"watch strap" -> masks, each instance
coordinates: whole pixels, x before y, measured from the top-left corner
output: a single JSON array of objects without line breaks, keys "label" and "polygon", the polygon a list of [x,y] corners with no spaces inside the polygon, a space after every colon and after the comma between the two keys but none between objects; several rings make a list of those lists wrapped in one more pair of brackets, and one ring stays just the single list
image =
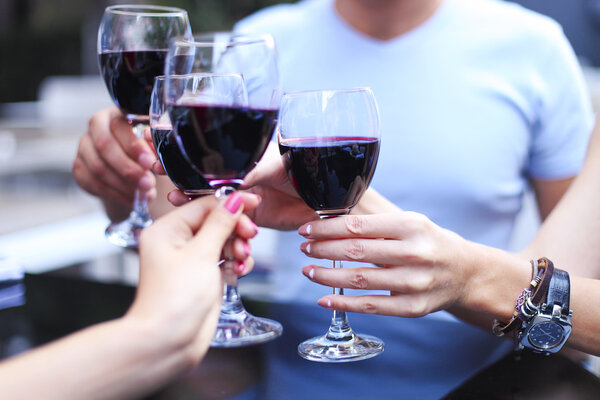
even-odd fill
[{"label": "watch strap", "polygon": [[552,309],[554,305],[559,305],[561,308],[561,314],[565,315],[565,316],[569,314],[570,290],[570,280],[568,272],[556,268],[550,282],[546,302],[548,308]]}]

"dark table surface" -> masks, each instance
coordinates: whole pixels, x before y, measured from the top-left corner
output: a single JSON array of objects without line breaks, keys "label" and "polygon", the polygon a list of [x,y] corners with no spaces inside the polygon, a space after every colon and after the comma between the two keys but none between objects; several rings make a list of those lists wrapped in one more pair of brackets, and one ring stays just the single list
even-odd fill
[{"label": "dark table surface", "polygon": [[[135,291],[134,287],[118,283],[103,283],[81,278],[78,273],[78,265],[39,275],[25,275],[26,301],[24,305],[0,310],[0,359],[61,337],[95,323],[122,316],[132,302]],[[600,399],[600,379],[583,368],[581,364],[561,355],[548,357],[524,353],[518,361],[511,354],[482,371],[448,395],[448,399]],[[211,349],[200,366],[186,376],[176,380],[158,392],[148,397],[149,400],[208,399],[226,399],[244,391],[260,380],[260,345],[238,349]],[[246,302],[249,309],[262,307],[260,303]]]}]

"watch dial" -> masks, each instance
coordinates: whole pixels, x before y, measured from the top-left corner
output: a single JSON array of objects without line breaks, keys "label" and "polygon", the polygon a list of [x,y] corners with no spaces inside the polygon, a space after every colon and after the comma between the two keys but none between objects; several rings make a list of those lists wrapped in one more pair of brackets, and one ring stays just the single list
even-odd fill
[{"label": "watch dial", "polygon": [[564,333],[562,326],[552,321],[546,321],[535,325],[531,328],[528,334],[528,340],[535,347],[543,349],[548,349],[554,347],[560,343],[563,337]]}]

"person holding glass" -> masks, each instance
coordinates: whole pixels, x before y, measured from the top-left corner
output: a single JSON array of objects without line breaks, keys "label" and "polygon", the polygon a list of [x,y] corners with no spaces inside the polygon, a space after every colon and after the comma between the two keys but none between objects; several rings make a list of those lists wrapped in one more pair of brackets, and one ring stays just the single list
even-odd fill
[{"label": "person holding glass", "polygon": [[[239,32],[269,32],[275,37],[284,92],[366,86],[372,88],[381,113],[382,140],[379,161],[371,186],[397,207],[425,214],[434,222],[472,241],[503,249],[508,248],[527,188],[533,187],[542,219],[548,215],[581,167],[593,121],[591,106],[576,58],[559,25],[548,18],[503,1],[437,0],[310,0],[264,9],[235,25]],[[473,327],[443,311],[412,319],[395,319],[370,315],[351,315],[351,325],[356,331],[372,333],[387,343],[385,352],[372,359],[344,365],[313,364],[309,366],[295,354],[297,342],[320,333],[329,318],[313,303],[331,290],[298,277],[300,269],[311,262],[298,251],[303,240],[294,232],[279,234],[273,281],[278,286],[272,317],[283,323],[287,335],[266,347],[265,378],[259,398],[303,399],[317,392],[323,397],[378,398],[439,398],[484,367],[511,351],[510,343],[497,340],[492,334]],[[367,193],[354,212],[372,207]],[[291,214],[284,213],[276,217],[294,229]],[[265,193],[261,193],[265,205],[276,202]],[[259,226],[270,223],[256,219]]]},{"label": "person holding glass", "polygon": [[[221,200],[210,197],[199,199],[160,218],[141,234],[140,261],[140,281],[133,304],[123,317],[95,325],[40,347],[0,362],[0,381],[3,398],[11,399],[32,398],[82,399],[86,398],[105,399],[138,398],[159,389],[169,381],[193,369],[203,358],[213,337],[218,319],[223,285],[218,262],[224,253],[240,274],[248,273],[252,269],[253,260],[249,255],[248,240],[256,234],[256,226],[242,213],[256,207],[260,200],[254,195],[237,193]],[[229,238],[233,232],[238,238],[232,245]]]},{"label": "person holding glass", "polygon": [[309,240],[301,245],[306,255],[316,258],[337,258],[377,264],[355,269],[337,270],[310,265],[303,268],[304,275],[314,282],[335,287],[387,290],[389,295],[341,296],[327,295],[317,301],[320,305],[330,309],[407,317],[417,317],[441,310],[448,310],[458,317],[490,331],[494,319],[508,321],[513,315],[515,302],[524,286],[531,278],[531,266],[527,260],[547,256],[557,268],[562,268],[570,272],[570,308],[572,312],[572,331],[566,343],[569,347],[600,356],[600,316],[595,305],[600,303],[600,251],[598,246],[600,227],[600,125],[593,134],[583,169],[563,198],[543,224],[533,241],[523,250],[515,255],[466,240],[454,233],[437,225],[421,214],[399,210],[379,214],[365,215],[327,221],[314,221],[300,227],[298,232]]}]

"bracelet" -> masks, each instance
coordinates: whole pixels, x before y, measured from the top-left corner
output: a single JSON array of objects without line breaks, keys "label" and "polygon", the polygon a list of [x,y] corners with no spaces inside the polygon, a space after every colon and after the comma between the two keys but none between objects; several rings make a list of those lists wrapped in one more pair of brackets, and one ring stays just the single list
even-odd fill
[{"label": "bracelet", "polygon": [[515,304],[515,310],[512,317],[508,322],[494,321],[492,328],[494,335],[501,337],[509,333],[522,326],[522,322],[529,320],[531,317],[531,311],[536,308],[531,306],[538,306],[546,296],[554,270],[553,262],[544,257],[537,260],[531,260],[532,270],[532,278],[529,287],[525,288],[518,297]]}]

